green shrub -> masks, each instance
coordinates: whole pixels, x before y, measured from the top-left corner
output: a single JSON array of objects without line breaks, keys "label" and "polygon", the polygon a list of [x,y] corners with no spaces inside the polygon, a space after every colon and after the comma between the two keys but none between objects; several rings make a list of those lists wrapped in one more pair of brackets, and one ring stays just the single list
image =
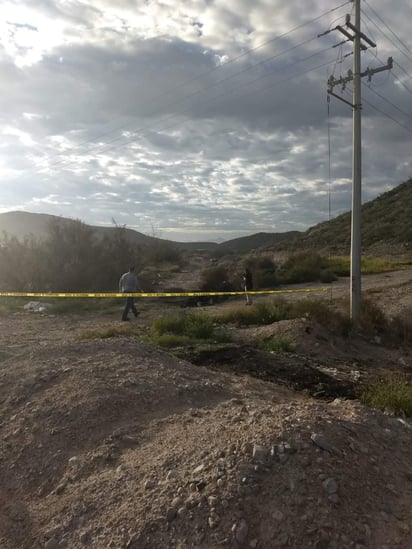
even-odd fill
[{"label": "green shrub", "polygon": [[327,268],[331,270],[335,275],[340,276],[350,276],[350,258],[342,256],[334,256],[329,258],[328,258],[326,262]]},{"label": "green shrub", "polygon": [[399,314],[395,316],[390,319],[388,329],[395,343],[396,342],[407,344],[412,343],[412,307],[408,308]]},{"label": "green shrub", "polygon": [[376,303],[372,301],[367,299],[363,299],[361,303],[361,307],[359,319],[358,323],[360,328],[368,334],[375,333],[384,334],[382,333],[388,332],[388,320],[383,312]]},{"label": "green shrub", "polygon": [[219,266],[212,267],[202,272],[201,277],[200,287],[200,291],[223,291],[228,286],[229,276],[227,271],[224,266],[221,265]]},{"label": "green shrub", "polygon": [[273,336],[262,341],[259,345],[260,348],[267,351],[276,353],[287,352],[293,352],[293,345],[291,341],[286,338],[282,337],[277,337]]},{"label": "green shrub", "polygon": [[255,287],[260,289],[265,288],[272,288],[278,285],[279,281],[277,275],[275,271],[264,270],[260,270],[255,273],[254,280]]},{"label": "green shrub", "polygon": [[153,320],[151,327],[152,332],[157,334],[162,335],[166,333],[177,334],[183,334],[185,329],[185,315],[183,314],[176,315],[169,313],[167,313]]},{"label": "green shrub", "polygon": [[157,342],[168,339],[162,336],[175,336],[182,337],[184,342],[202,340],[212,340],[216,342],[223,342],[230,341],[230,335],[221,326],[217,326],[213,318],[203,313],[186,312],[178,314],[166,314],[154,320],[151,327],[152,340]]},{"label": "green shrub", "polygon": [[370,406],[400,416],[412,417],[412,386],[405,378],[398,376],[394,376],[387,379],[382,380],[371,385],[365,390],[361,396],[361,401]]},{"label": "green shrub", "polygon": [[320,282],[325,283],[330,283],[337,280],[337,277],[333,271],[329,269],[322,269],[319,276],[320,278]]},{"label": "green shrub", "polygon": [[267,303],[257,303],[249,307],[241,306],[234,306],[225,310],[223,313],[215,317],[216,322],[234,324],[238,326],[259,325],[267,325],[282,319],[281,314],[273,304]]},{"label": "green shrub", "polygon": [[279,276],[281,282],[289,284],[309,282],[319,280],[321,271],[325,264],[325,260],[318,254],[310,252],[304,252],[295,254],[289,257],[282,267]]}]

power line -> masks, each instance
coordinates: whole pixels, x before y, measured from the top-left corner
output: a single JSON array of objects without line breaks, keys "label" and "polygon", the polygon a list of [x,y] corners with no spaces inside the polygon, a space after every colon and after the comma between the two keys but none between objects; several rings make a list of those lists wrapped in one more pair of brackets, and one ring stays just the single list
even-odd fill
[{"label": "power line", "polygon": [[[303,23],[285,32],[254,47],[249,49],[235,57],[198,75],[163,92],[154,98],[153,102],[163,97],[168,96],[172,92],[187,86],[195,81],[207,76],[216,71],[233,63],[255,51],[264,47],[276,41],[284,38],[300,29],[317,21],[352,2],[352,0],[348,0],[343,3],[306,22]],[[126,129],[130,124],[122,125],[94,137],[92,140],[84,141],[78,144],[77,147],[81,147],[87,145],[91,142],[94,142],[115,132]],[[175,103],[164,105],[163,108],[173,106],[177,103]],[[149,114],[156,114],[156,110]],[[185,97],[180,100],[179,101],[185,100]]]},{"label": "power line", "polygon": [[[262,65],[296,49],[318,38],[315,36],[285,50],[237,72],[237,73],[230,75],[214,83],[207,87],[185,96],[163,107],[168,107],[175,106],[187,100],[200,95],[205,92],[222,84],[246,72],[254,69],[258,66]],[[106,151],[106,146],[124,139],[124,134],[113,138],[105,142],[103,150],[101,150],[101,144],[97,144],[88,148],[86,151],[82,152],[82,154],[90,154],[97,150],[97,154]],[[180,115],[175,113],[171,113],[163,117],[163,120],[155,122],[160,123]],[[144,126],[128,130],[135,133],[143,131],[152,126],[146,125]],[[67,163],[67,158],[54,161],[54,167]],[[189,108],[183,110],[180,114],[187,112]],[[104,135],[109,135],[114,132],[108,132]],[[251,81],[252,83],[260,79],[260,78]],[[80,144],[75,148],[79,148],[82,145]],[[70,154],[76,154],[73,150]],[[228,92],[223,92],[223,94],[230,93]]]},{"label": "power line", "polygon": [[363,97],[363,101],[375,110],[381,114],[394,122],[398,125],[412,134],[412,129],[406,126],[387,113],[383,111],[377,107],[375,105],[364,98]]},{"label": "power line", "polygon": [[[268,86],[262,88],[255,93],[263,92],[276,86],[282,84],[291,80],[295,78],[309,73],[326,66],[331,64],[331,60],[323,63],[304,71],[282,80],[272,83]],[[111,147],[106,148],[98,152],[97,154],[102,154],[110,152],[120,147],[121,146],[125,146],[138,140],[134,136],[133,138],[123,142],[122,144]],[[156,131],[166,131],[184,123],[189,119],[182,121],[176,121],[172,124],[168,126],[160,128]],[[245,94],[234,96],[238,99],[243,96],[247,96],[247,93]],[[228,93],[224,93],[212,99],[212,101],[224,95]],[[262,78],[260,78],[247,84],[254,83]],[[147,127],[146,130],[150,130],[152,128]],[[302,61],[306,61],[306,58],[301,60]],[[307,57],[313,57],[314,53],[312,55]],[[139,136],[143,138],[143,135]]]},{"label": "power line", "polygon": [[372,87],[371,87],[364,83],[362,83],[365,87],[371,91],[376,95],[389,104],[397,110],[402,114],[408,117],[412,120],[412,115],[404,111],[390,100],[378,92]]},{"label": "power line", "polygon": [[[104,147],[96,151],[96,154],[103,154],[138,140],[135,135],[133,138],[124,140],[126,136],[120,136],[106,143]],[[231,98],[233,98],[233,89],[224,91],[208,100],[203,101],[200,112],[210,105],[211,103],[231,93]],[[282,70],[294,66],[298,63],[306,61],[323,53],[332,48],[329,46],[304,58],[303,58],[293,62],[286,66],[282,67]],[[274,75],[274,71],[260,76],[236,88],[236,92],[257,82]],[[165,117],[161,120],[157,122],[157,124],[166,122],[168,120],[176,117],[189,111],[191,107],[190,106],[178,114],[173,113]],[[275,85],[289,81],[290,79],[310,71],[324,66],[330,64],[330,60],[328,62],[306,71],[280,81],[276,81]],[[149,131],[153,129],[153,125],[149,124],[148,125],[135,129],[135,133]],[[155,131],[163,131],[175,127],[176,123],[180,125],[181,121],[175,122],[165,128],[161,128]],[[71,161],[66,158],[54,164],[52,167],[56,168],[60,165]],[[112,147],[106,147],[110,144],[120,140],[122,138],[122,142]],[[274,86],[272,83],[268,86],[256,92],[258,93]],[[92,153],[96,147],[85,152],[85,154]],[[252,66],[247,69],[251,69],[256,66]],[[295,49],[295,46],[289,49]],[[235,95],[238,99],[240,97]]]},{"label": "power line", "polygon": [[396,64],[404,73],[408,78],[412,80],[412,76],[398,63],[394,60],[394,64]]},{"label": "power line", "polygon": [[381,22],[392,34],[407,51],[412,55],[412,51],[410,49],[397,35],[389,26],[379,15],[369,4],[366,0],[364,0],[367,5],[372,12]]},{"label": "power line", "polygon": [[[401,53],[410,61],[412,61],[412,58],[395,43],[375,22],[363,9],[362,12],[369,21],[377,28],[379,32],[381,32],[390,43]],[[368,5],[369,9],[380,19],[385,26],[388,26],[382,20],[378,14],[373,10],[365,0],[365,1]],[[391,31],[394,35],[396,38],[396,35]],[[404,43],[398,39],[402,44]],[[409,52],[409,48],[406,47]]]}]

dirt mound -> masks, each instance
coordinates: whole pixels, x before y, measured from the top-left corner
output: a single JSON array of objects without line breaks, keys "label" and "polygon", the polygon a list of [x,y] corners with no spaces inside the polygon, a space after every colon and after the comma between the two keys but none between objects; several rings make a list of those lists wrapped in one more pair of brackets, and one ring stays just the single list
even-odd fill
[{"label": "dirt mound", "polygon": [[9,345],[0,365],[0,541],[2,549],[61,548],[193,548],[246,547],[266,549],[278,547],[319,548],[365,547],[387,549],[411,547],[412,511],[412,431],[407,424],[349,401],[315,402],[283,387],[238,372],[207,369],[182,361],[128,338],[76,342],[67,326],[74,332],[79,323],[45,317],[25,322],[17,317],[1,324]]}]

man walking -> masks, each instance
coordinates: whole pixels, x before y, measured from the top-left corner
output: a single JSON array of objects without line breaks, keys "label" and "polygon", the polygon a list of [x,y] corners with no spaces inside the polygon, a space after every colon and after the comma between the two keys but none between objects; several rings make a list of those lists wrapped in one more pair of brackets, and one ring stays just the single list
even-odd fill
[{"label": "man walking", "polygon": [[[119,281],[119,291],[122,293],[131,293],[137,292],[138,288],[142,291],[138,284],[138,281],[134,271],[135,271],[135,267],[130,267],[129,271],[122,275]],[[127,297],[122,317],[122,321],[129,321],[128,314],[131,309],[135,317],[138,317],[138,312],[135,306],[134,297]]]}]

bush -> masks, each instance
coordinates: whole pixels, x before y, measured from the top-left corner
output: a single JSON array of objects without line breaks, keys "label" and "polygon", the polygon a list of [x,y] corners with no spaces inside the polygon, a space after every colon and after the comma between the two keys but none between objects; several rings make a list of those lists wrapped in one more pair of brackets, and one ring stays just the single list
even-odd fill
[{"label": "bush", "polygon": [[361,396],[361,401],[370,406],[400,416],[412,417],[412,385],[404,378],[398,376],[379,381],[373,384],[366,389]]},{"label": "bush", "polygon": [[318,254],[309,252],[301,252],[303,253],[296,254],[289,257],[282,267],[279,276],[281,282],[290,284],[317,281],[320,277],[320,273],[325,264],[325,260]]},{"label": "bush", "polygon": [[363,299],[361,305],[359,320],[359,327],[367,333],[377,333],[382,334],[388,331],[388,321],[383,311],[374,302],[367,299]]},{"label": "bush", "polygon": [[282,337],[270,337],[261,342],[259,345],[260,348],[267,351],[277,353],[285,352],[289,352],[293,351],[293,345],[289,339]]},{"label": "bush", "polygon": [[329,269],[322,269],[320,272],[320,281],[323,283],[330,283],[337,280],[337,277],[334,272]]},{"label": "bush", "polygon": [[273,304],[267,303],[258,303],[249,307],[241,306],[236,306],[229,308],[215,318],[216,322],[234,324],[238,326],[261,325],[267,325],[282,319],[281,314]]},{"label": "bush", "polygon": [[226,331],[216,325],[212,317],[202,313],[185,312],[177,315],[167,314],[154,320],[151,327],[152,340],[157,342],[168,339],[162,336],[175,336],[182,337],[187,342],[191,340],[212,340],[216,342],[223,342],[230,341],[230,336]]},{"label": "bush", "polygon": [[412,306],[393,318],[389,321],[389,331],[394,340],[401,343],[408,344],[412,342]]},{"label": "bush", "polygon": [[275,271],[257,271],[255,275],[254,280],[256,288],[264,289],[265,288],[271,288],[277,286],[279,283],[278,278]]}]

